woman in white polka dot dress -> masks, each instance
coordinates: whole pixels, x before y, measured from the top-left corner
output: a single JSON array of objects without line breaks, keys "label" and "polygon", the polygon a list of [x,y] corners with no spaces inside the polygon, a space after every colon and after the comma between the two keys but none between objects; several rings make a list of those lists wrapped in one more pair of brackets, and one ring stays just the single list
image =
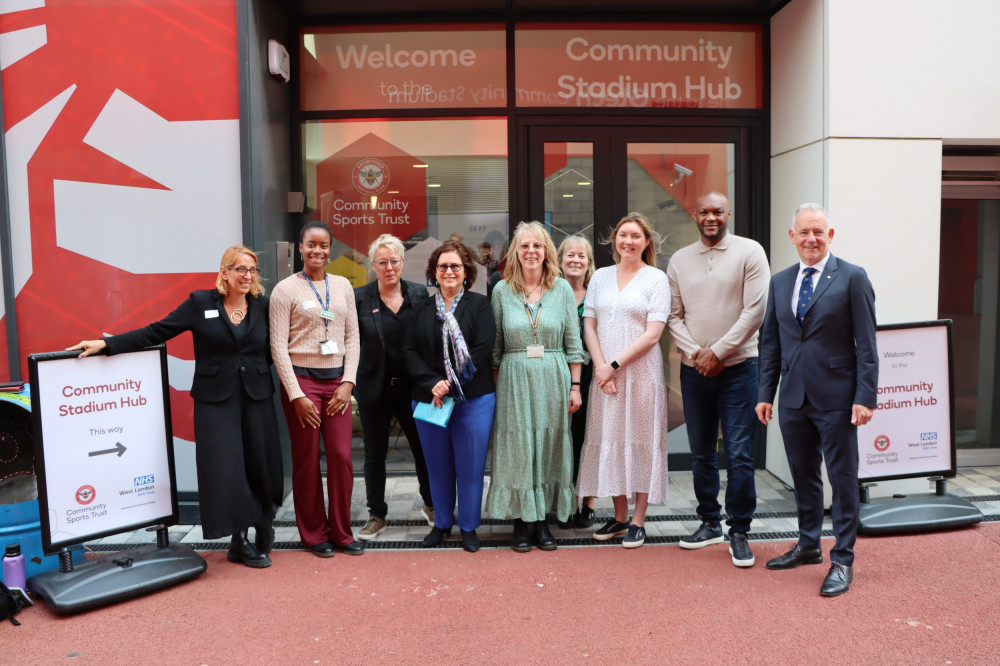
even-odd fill
[{"label": "woman in white polka dot dress", "polygon": [[[644,519],[647,503],[662,503],[667,497],[667,389],[659,343],[670,309],[670,293],[666,275],[656,267],[656,241],[647,219],[639,213],[631,213],[621,219],[611,236],[615,266],[598,269],[591,280],[584,306],[584,338],[594,366],[583,452],[580,466],[577,493],[581,496],[613,497],[616,516],[594,534],[594,539],[605,540],[624,535],[623,546],[630,549],[641,546],[645,540]],[[635,506],[631,521],[628,514],[628,499],[635,493]]]}]

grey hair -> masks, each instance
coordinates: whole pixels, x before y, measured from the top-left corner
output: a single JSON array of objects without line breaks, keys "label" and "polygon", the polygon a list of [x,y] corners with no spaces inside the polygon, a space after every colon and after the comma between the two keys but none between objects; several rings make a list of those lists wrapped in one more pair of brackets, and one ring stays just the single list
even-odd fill
[{"label": "grey hair", "polygon": [[401,240],[392,234],[382,234],[373,241],[369,248],[368,254],[370,262],[374,263],[376,253],[380,248],[385,247],[398,254],[401,259],[404,258],[405,248]]},{"label": "grey hair", "polygon": [[808,202],[810,203],[801,203],[795,210],[791,219],[790,228],[794,230],[795,220],[800,213],[804,211],[814,211],[821,212],[827,220],[828,227],[829,225],[829,215],[824,207],[817,203]]}]

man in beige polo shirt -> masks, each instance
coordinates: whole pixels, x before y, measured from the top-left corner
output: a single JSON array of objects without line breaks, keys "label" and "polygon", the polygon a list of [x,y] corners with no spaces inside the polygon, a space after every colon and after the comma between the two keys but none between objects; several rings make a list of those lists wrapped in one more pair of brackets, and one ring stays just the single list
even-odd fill
[{"label": "man in beige polo shirt", "polygon": [[728,226],[732,213],[727,196],[718,192],[707,192],[697,199],[695,215],[701,239],[673,254],[667,270],[671,292],[671,311],[667,327],[683,358],[680,374],[684,413],[692,456],[693,480],[701,525],[693,534],[682,538],[679,544],[684,549],[697,549],[725,541],[721,527],[720,484],[717,454],[720,423],[727,463],[727,484],[725,502],[732,560],[736,567],[751,567],[755,561],[746,536],[757,504],[751,447],[756,427],[755,409],[758,383],[758,331],[764,317],[770,272],[764,249],[755,241],[728,233]]}]

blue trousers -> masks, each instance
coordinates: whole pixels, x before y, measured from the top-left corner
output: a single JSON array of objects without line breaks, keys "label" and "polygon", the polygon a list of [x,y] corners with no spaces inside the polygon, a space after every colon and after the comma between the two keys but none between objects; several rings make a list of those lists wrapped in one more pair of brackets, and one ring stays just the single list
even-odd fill
[{"label": "blue trousers", "polygon": [[494,392],[486,395],[469,399],[464,404],[456,403],[447,426],[443,428],[420,420],[415,420],[426,463],[434,509],[435,527],[445,530],[452,528],[457,498],[459,528],[464,531],[473,531],[481,525],[485,466],[494,417],[496,400]]},{"label": "blue trousers", "polygon": [[720,482],[717,454],[717,446],[720,423],[727,463],[726,511],[730,517],[727,521],[731,532],[748,532],[756,504],[755,481],[751,449],[757,421],[754,410],[757,399],[758,377],[758,358],[750,358],[736,365],[730,366],[714,377],[705,377],[689,366],[681,365],[680,375],[685,418],[691,451],[694,489],[698,502],[697,513],[703,522],[718,526],[721,520],[721,508],[718,498]]}]

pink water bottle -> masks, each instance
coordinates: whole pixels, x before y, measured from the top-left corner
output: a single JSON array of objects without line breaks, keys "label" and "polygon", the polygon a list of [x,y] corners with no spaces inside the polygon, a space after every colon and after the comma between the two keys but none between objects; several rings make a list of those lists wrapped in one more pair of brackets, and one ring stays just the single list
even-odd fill
[{"label": "pink water bottle", "polygon": [[7,544],[5,554],[2,559],[4,584],[9,588],[19,588],[26,591],[26,574],[25,561],[24,557],[21,553],[20,544]]}]

